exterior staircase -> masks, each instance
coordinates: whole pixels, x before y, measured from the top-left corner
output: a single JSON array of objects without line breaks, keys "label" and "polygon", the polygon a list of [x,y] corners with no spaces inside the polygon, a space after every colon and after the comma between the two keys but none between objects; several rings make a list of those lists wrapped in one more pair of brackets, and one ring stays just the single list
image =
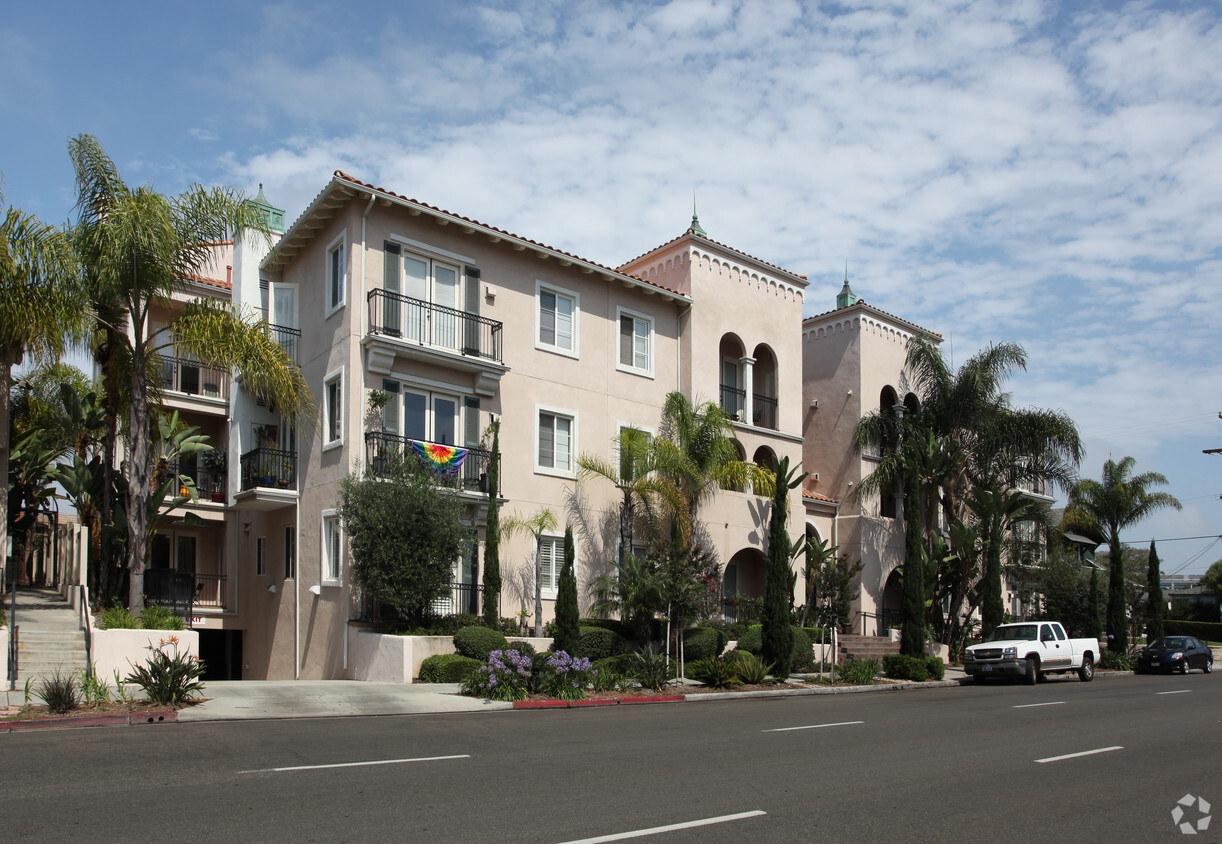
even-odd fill
[{"label": "exterior staircase", "polygon": [[19,631],[17,652],[18,660],[17,690],[23,690],[28,679],[32,696],[38,690],[41,680],[53,677],[57,672],[62,676],[76,674],[79,683],[79,672],[87,667],[87,658],[83,631],[80,627],[79,613],[54,590],[18,587],[15,617],[10,619],[10,626],[15,625]]},{"label": "exterior staircase", "polygon": [[838,639],[838,651],[837,658],[838,662],[843,662],[849,655],[859,659],[879,659],[888,654],[897,654],[901,651],[899,642],[892,642],[889,637],[881,637],[846,634],[839,634]]}]

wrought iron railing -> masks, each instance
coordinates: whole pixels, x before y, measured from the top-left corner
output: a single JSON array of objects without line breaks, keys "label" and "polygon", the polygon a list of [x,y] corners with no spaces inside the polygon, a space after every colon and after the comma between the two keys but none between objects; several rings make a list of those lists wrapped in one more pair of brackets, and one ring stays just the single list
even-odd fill
[{"label": "wrought iron railing", "polygon": [[244,491],[261,487],[267,488],[296,489],[297,455],[291,451],[273,448],[260,447],[240,456],[240,490]]},{"label": "wrought iron railing", "polygon": [[179,460],[169,463],[167,471],[172,474],[191,479],[197,489],[200,500],[224,501],[226,486],[226,470],[217,471],[209,469],[197,462]]},{"label": "wrought iron railing", "polygon": [[733,420],[742,421],[742,414],[744,410],[746,393],[744,389],[737,388],[730,385],[720,384],[720,401],[721,407]]},{"label": "wrought iron railing", "polygon": [[298,362],[297,350],[301,333],[300,329],[268,323],[266,323],[267,331],[270,336],[286,353],[291,360]]},{"label": "wrought iron railing", "polygon": [[370,331],[375,334],[399,338],[426,346],[448,350],[464,355],[502,362],[503,324],[498,321],[381,289],[374,289],[367,296]]},{"label": "wrought iron railing", "polygon": [[203,574],[172,569],[151,568],[144,571],[144,594],[146,603],[165,607],[181,617],[190,617],[193,607],[215,608],[224,609],[224,584],[227,576],[220,574]]},{"label": "wrought iron railing", "polygon": [[165,389],[172,392],[218,399],[227,399],[229,395],[229,373],[223,369],[206,365],[186,358],[168,356],[162,357],[163,369],[163,385]]},{"label": "wrought iron railing", "polygon": [[[453,582],[448,584],[443,594],[432,602],[420,613],[423,617],[436,618],[463,613],[475,615],[480,612],[483,589],[481,584]],[[382,605],[375,599],[361,593],[356,602],[356,620],[367,622],[379,622],[383,620]]]},{"label": "wrought iron railing", "polygon": [[777,416],[778,402],[777,398],[754,393],[753,398],[752,416],[753,420],[752,424],[758,427],[777,430]]},{"label": "wrought iron railing", "polygon": [[[474,447],[466,448],[467,455],[458,471],[452,474],[438,474],[439,483],[460,487],[463,491],[488,493],[488,470],[494,455],[490,450]],[[402,454],[411,448],[412,442],[427,445],[442,445],[421,440],[415,440],[389,432],[371,431],[365,434],[366,452],[366,468],[369,473],[376,476],[382,471],[392,453]]]}]

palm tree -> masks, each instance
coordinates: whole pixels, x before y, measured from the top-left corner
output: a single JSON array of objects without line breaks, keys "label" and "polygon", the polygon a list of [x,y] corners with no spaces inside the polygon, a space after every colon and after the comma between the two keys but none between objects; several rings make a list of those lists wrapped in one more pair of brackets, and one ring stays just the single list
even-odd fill
[{"label": "palm tree", "polygon": [[981,486],[973,489],[967,503],[980,528],[979,532],[983,540],[984,566],[981,582],[982,635],[985,640],[1003,620],[1005,610],[1002,595],[1002,550],[1006,536],[1013,533],[1015,527],[1022,522],[1044,522],[1047,517],[1047,508],[1035,500],[1013,489],[991,489]]},{"label": "palm tree", "polygon": [[1159,510],[1166,508],[1182,509],[1180,502],[1168,492],[1149,492],[1148,487],[1168,484],[1167,478],[1160,473],[1152,472],[1132,475],[1135,459],[1127,455],[1118,462],[1109,459],[1103,466],[1102,480],[1083,479],[1072,487],[1064,519],[1067,526],[1108,543],[1110,560],[1108,597],[1106,619],[1110,649],[1122,653],[1127,650],[1128,640],[1124,586],[1124,567],[1120,532]]},{"label": "palm tree", "polygon": [[212,259],[211,244],[245,230],[267,237],[267,226],[256,208],[231,189],[192,187],[177,197],[167,197],[147,187],[131,188],[122,181],[114,164],[94,138],[83,134],[70,141],[69,148],[76,172],[79,218],[75,240],[96,300],[125,322],[126,332],[111,324],[107,342],[115,345],[105,374],[111,387],[115,366],[124,366],[128,408],[127,457],[125,461],[127,543],[125,564],[129,573],[129,608],[141,610],[148,521],[147,502],[150,491],[150,387],[161,364],[160,351],[175,345],[208,365],[239,370],[249,390],[274,402],[287,418],[313,415],[312,399],[298,367],[252,316],[225,305],[196,301],[170,328],[153,330],[149,315],[154,306],[167,303],[180,280],[200,273]]},{"label": "palm tree", "polygon": [[622,498],[619,515],[619,547],[616,566],[622,569],[627,555],[632,552],[635,528],[639,516],[644,518],[655,540],[659,537],[667,518],[674,518],[681,536],[687,537],[689,528],[687,502],[677,478],[683,477],[689,465],[667,441],[656,442],[640,429],[628,427],[622,429],[613,441],[619,456],[618,465],[595,455],[583,454],[578,457],[579,478],[598,478],[608,481],[618,489]]},{"label": "palm tree", "polygon": [[[0,222],[0,477],[9,477],[10,417],[9,399],[13,383],[12,370],[28,354],[36,360],[47,361],[58,359],[70,342],[83,339],[88,326],[88,314],[79,267],[67,236],[62,230],[40,222],[37,218],[10,206]],[[8,507],[7,496],[0,496],[0,549],[7,548]]]},{"label": "palm tree", "polygon": [[542,507],[535,514],[525,517],[509,516],[499,523],[499,529],[502,536],[509,537],[521,532],[529,533],[533,537],[535,548],[534,563],[535,631],[535,637],[543,636],[542,623],[542,567],[541,563],[543,534],[557,529],[559,523],[555,514],[550,508]]}]

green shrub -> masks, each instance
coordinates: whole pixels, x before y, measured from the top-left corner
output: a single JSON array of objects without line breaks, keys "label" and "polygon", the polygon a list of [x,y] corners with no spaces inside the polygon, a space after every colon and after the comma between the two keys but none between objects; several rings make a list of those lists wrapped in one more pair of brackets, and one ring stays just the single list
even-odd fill
[{"label": "green shrub", "polygon": [[938,681],[942,681],[945,676],[945,665],[940,657],[931,657],[926,657],[926,664],[929,677],[933,680]]},{"label": "green shrub", "polygon": [[151,630],[185,630],[184,620],[167,608],[156,605],[148,605],[143,610],[141,618],[143,628]]},{"label": "green shrub", "polygon": [[629,637],[622,622],[616,619],[581,618],[579,621],[579,628],[584,629],[590,627],[600,628],[609,630],[621,638],[629,638]]},{"label": "green shrub", "polygon": [[140,616],[133,613],[125,606],[116,603],[108,607],[102,608],[95,613],[95,624],[100,629],[142,629],[143,625]]},{"label": "green shrub", "polygon": [[438,654],[426,658],[421,665],[419,681],[423,683],[461,683],[473,670],[481,665],[480,661],[458,654]]},{"label": "green shrub", "polygon": [[687,668],[687,675],[692,679],[702,683],[712,688],[723,688],[740,684],[737,661],[727,658],[707,657],[688,663]]},{"label": "green shrub", "polygon": [[[814,655],[811,643],[805,631],[798,627],[793,627],[793,648],[791,654],[791,671],[797,673],[808,673],[814,668]],[[759,656],[762,651],[762,625],[753,625],[738,638],[737,650],[745,651]]]},{"label": "green shrub", "polygon": [[533,659],[537,652],[535,648],[530,642],[511,640],[507,644],[507,648],[516,650],[520,653],[529,656]]},{"label": "green shrub", "polygon": [[622,674],[610,670],[598,669],[592,667],[589,673],[590,681],[592,688],[595,692],[607,692],[624,689],[626,685],[625,679]]},{"label": "green shrub", "polygon": [[828,628],[808,627],[802,627],[801,629],[806,633],[812,644],[817,645],[820,641],[820,634],[822,634],[822,640],[825,645],[830,645],[832,639],[831,632]]},{"label": "green shrub", "polygon": [[725,646],[720,631],[710,627],[702,627],[686,629],[683,636],[684,659],[688,662],[695,662],[718,657]]},{"label": "green shrub", "polygon": [[476,667],[463,681],[462,694],[500,701],[517,701],[526,699],[533,676],[531,659],[511,651],[499,651]]},{"label": "green shrub", "polygon": [[495,650],[503,650],[509,647],[507,640],[500,632],[481,626],[472,625],[467,627],[460,628],[455,634],[453,638],[454,645],[459,654],[475,659],[481,662],[487,662],[490,654]]},{"label": "green shrub", "polygon": [[622,645],[622,639],[613,631],[604,627],[592,627],[582,626],[580,630],[580,634],[578,651],[580,655],[593,661],[621,653],[624,649]]},{"label": "green shrub", "polygon": [[51,713],[62,714],[75,710],[79,705],[81,693],[77,685],[74,674],[62,675],[57,671],[53,676],[41,680],[36,693]]},{"label": "green shrub", "polygon": [[613,655],[596,660],[592,660],[592,668],[602,672],[614,673],[622,676],[630,673],[634,664],[634,654],[628,653]]},{"label": "green shrub", "polygon": [[907,656],[900,654],[887,654],[882,658],[883,671],[886,676],[894,679],[921,682],[927,679],[929,675],[927,662],[924,657]]},{"label": "green shrub", "polygon": [[1166,620],[1164,624],[1164,635],[1168,636],[1175,635],[1181,635],[1192,636],[1201,640],[1217,642],[1222,641],[1222,623],[1178,620]]},{"label": "green shrub", "polygon": [[[196,657],[179,651],[177,637],[172,636],[168,639],[163,639],[158,646],[149,645],[150,657],[144,665],[135,667],[124,681],[138,686],[143,689],[148,699],[155,704],[180,706],[192,695],[202,690],[203,686],[199,679],[204,670],[204,663]],[[173,655],[166,653],[166,646],[173,646]]]},{"label": "green shrub", "polygon": [[837,675],[840,680],[855,685],[872,685],[881,670],[881,662],[877,659],[860,659],[850,656],[840,665]]},{"label": "green shrub", "polygon": [[743,683],[750,685],[759,685],[765,682],[774,667],[772,663],[765,663],[760,656],[743,651],[734,651],[731,658],[736,667],[739,680]]},{"label": "green shrub", "polygon": [[1103,669],[1114,670],[1128,671],[1133,669],[1134,661],[1132,655],[1109,650],[1105,648],[1100,654],[1099,667]]},{"label": "green shrub", "polygon": [[655,653],[650,649],[632,654],[632,667],[631,676],[639,682],[643,687],[659,691],[665,688],[673,676],[671,665],[664,653]]},{"label": "green shrub", "polygon": [[86,704],[91,705],[98,703],[104,703],[110,701],[110,689],[105,681],[96,676],[96,665],[91,665],[88,669],[79,669],[80,683],[80,689]]}]

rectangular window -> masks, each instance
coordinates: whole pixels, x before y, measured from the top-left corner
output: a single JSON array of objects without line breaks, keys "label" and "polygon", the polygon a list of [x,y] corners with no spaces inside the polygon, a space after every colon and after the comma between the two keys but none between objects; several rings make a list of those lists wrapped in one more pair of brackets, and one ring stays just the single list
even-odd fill
[{"label": "rectangular window", "polygon": [[255,574],[259,576],[266,575],[266,537],[256,537],[256,543],[255,566]]},{"label": "rectangular window", "polygon": [[559,574],[563,564],[563,539],[554,537],[543,537],[541,541],[539,566],[541,579],[540,583],[542,594],[547,597],[555,597],[557,591]]},{"label": "rectangular window", "polygon": [[326,435],[325,447],[342,442],[343,426],[343,373],[342,369],[327,376],[324,382],[324,420]]},{"label": "rectangular window", "polygon": [[284,575],[285,579],[294,579],[296,567],[296,530],[294,526],[286,526],[284,530]]},{"label": "rectangular window", "polygon": [[337,309],[343,305],[345,296],[345,246],[343,236],[330,246],[327,253],[327,307],[329,312]]},{"label": "rectangular window", "polygon": [[626,312],[621,309],[619,317],[619,334],[618,367],[643,374],[652,374],[652,347],[653,323],[651,319]]},{"label": "rectangular window", "polygon": [[342,570],[342,531],[339,517],[335,510],[323,511],[322,518],[322,579],[323,585],[337,586],[341,584]]},{"label": "rectangular window", "polygon": [[540,284],[537,288],[537,335],[536,346],[541,349],[562,353],[576,357],[578,349],[577,335],[579,308],[579,302],[577,294],[555,288],[546,287]]},{"label": "rectangular window", "polygon": [[538,419],[538,435],[537,464],[539,468],[564,473],[571,473],[573,469],[572,463],[574,419],[546,411],[540,411]]}]

